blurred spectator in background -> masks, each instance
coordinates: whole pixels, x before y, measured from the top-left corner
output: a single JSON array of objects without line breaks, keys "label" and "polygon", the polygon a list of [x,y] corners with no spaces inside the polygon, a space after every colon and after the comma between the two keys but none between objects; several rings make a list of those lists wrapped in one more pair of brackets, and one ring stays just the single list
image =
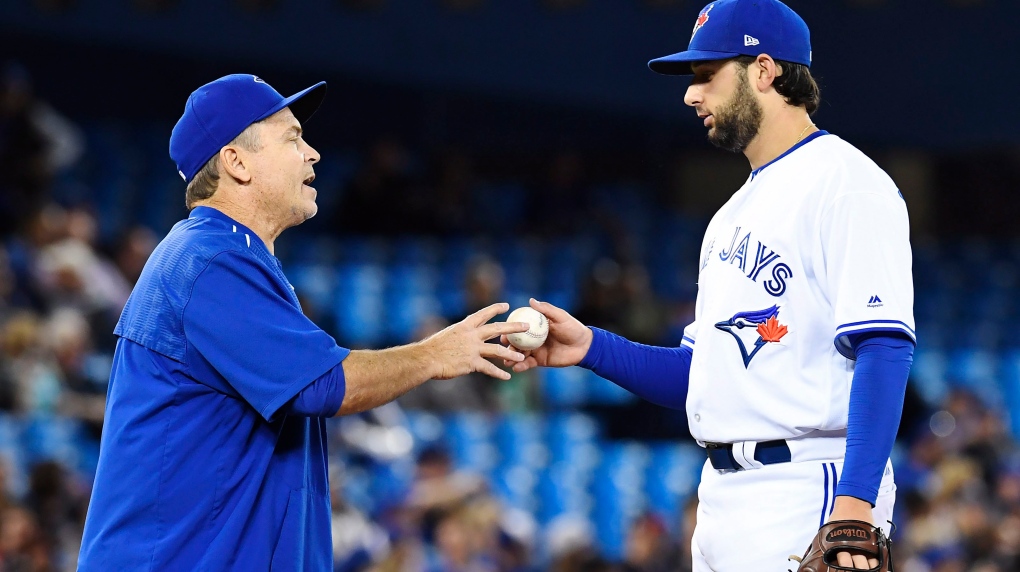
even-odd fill
[{"label": "blurred spectator in background", "polygon": [[33,467],[30,477],[30,487],[26,504],[38,518],[40,538],[55,565],[55,569],[66,570],[74,569],[80,547],[86,509],[88,503],[87,492],[73,485],[73,479],[64,466],[54,461],[42,461]]},{"label": "blurred spectator in background", "polygon": [[343,470],[338,467],[330,472],[330,497],[332,509],[332,536],[335,572],[354,572],[366,569],[372,564],[383,560],[391,550],[391,544],[386,530],[374,522],[361,511],[347,502],[343,492],[344,478]]},{"label": "blurred spectator in background", "polygon": [[552,572],[613,572],[613,566],[603,558],[595,547],[594,533],[590,524],[583,518],[568,513],[556,518],[548,525],[545,536],[546,549],[550,563],[548,568]]},{"label": "blurred spectator in background", "polygon": [[101,257],[97,249],[97,228],[94,216],[85,209],[72,209],[65,211],[52,204],[48,209],[54,220],[62,223],[57,226],[50,242],[42,246],[38,254],[37,276],[49,308],[72,308],[86,316],[95,330],[102,333],[103,347],[112,351],[115,341],[112,331],[131,291],[131,286],[114,263]]},{"label": "blurred spectator in background", "polygon": [[47,322],[45,334],[54,358],[56,373],[60,381],[60,392],[57,410],[62,415],[86,421],[92,427],[96,437],[100,437],[105,408],[105,390],[109,372],[108,367],[97,372],[88,370],[94,336],[89,325],[82,314],[73,309],[66,308],[54,312]]},{"label": "blurred spectator in background", "polygon": [[646,513],[633,521],[626,539],[624,562],[622,568],[623,572],[674,572],[680,568],[679,550],[664,522],[657,516],[651,513]]},{"label": "blurred spectator in background", "polygon": [[506,279],[505,270],[499,262],[487,256],[479,256],[470,261],[467,266],[464,286],[466,307],[475,307],[481,303],[483,307],[503,298]]},{"label": "blurred spectator in background", "polygon": [[51,558],[36,519],[30,511],[20,507],[14,506],[1,510],[0,515],[0,568],[6,572],[55,572],[57,569]]},{"label": "blurred spectator in background", "polygon": [[618,303],[620,309],[621,335],[640,343],[651,344],[659,343],[663,338],[667,323],[666,307],[652,289],[648,269],[642,264],[634,262],[624,267],[620,283],[620,299]]},{"label": "blurred spectator in background", "polygon": [[158,242],[156,235],[148,228],[141,226],[136,226],[129,229],[120,240],[116,241],[116,249],[113,255],[113,259],[122,276],[131,286],[135,284],[145,264]]},{"label": "blurred spectator in background", "polygon": [[25,68],[17,62],[9,61],[0,70],[0,237],[5,237],[22,229],[24,223],[43,207],[48,200],[52,178],[58,171],[74,164],[83,153],[84,139],[78,128],[47,104],[35,97],[30,76]]},{"label": "blurred spectator in background", "polygon": [[610,258],[600,258],[594,262],[582,286],[581,301],[575,315],[586,324],[598,324],[603,327],[616,331],[622,330],[622,321],[620,311],[622,268],[618,262]]},{"label": "blurred spectator in background", "polygon": [[448,451],[438,447],[428,447],[418,455],[416,475],[407,498],[407,506],[421,515],[430,511],[449,511],[473,497],[485,493],[486,483],[480,476],[467,472],[455,471]]}]

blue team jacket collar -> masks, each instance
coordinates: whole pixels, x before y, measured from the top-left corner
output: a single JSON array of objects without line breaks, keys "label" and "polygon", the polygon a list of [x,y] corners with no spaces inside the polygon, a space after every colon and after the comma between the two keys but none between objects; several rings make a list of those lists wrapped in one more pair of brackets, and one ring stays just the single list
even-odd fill
[{"label": "blue team jacket collar", "polygon": [[222,221],[233,227],[235,232],[241,232],[250,236],[252,240],[264,249],[268,250],[260,237],[250,229],[215,208],[206,206],[198,206],[193,208],[188,219],[210,218]]},{"label": "blue team jacket collar", "polygon": [[751,176],[752,180],[766,168],[785,157],[794,151],[815,139],[821,136],[830,134],[825,130],[819,130],[812,133],[776,158],[764,165],[752,171]]}]

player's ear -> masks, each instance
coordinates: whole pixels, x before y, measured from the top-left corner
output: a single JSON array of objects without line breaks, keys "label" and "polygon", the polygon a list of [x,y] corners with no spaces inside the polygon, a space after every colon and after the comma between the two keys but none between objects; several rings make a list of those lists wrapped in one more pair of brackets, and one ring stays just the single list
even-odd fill
[{"label": "player's ear", "polygon": [[781,66],[774,61],[771,56],[761,53],[751,65],[751,75],[754,79],[757,87],[760,91],[765,91],[772,86],[777,77],[783,74]]},{"label": "player's ear", "polygon": [[247,156],[236,147],[229,145],[222,148],[219,153],[220,163],[225,175],[230,177],[239,183],[243,184],[249,182],[251,178],[251,172],[246,163]]}]

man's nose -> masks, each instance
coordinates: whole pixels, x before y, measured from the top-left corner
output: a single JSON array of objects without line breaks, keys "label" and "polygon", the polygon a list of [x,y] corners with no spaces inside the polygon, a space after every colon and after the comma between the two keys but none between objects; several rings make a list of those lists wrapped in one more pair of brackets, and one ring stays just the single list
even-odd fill
[{"label": "man's nose", "polygon": [[694,107],[702,103],[702,97],[701,90],[697,86],[691,85],[687,90],[685,94],[684,99],[685,104],[689,106]]},{"label": "man's nose", "polygon": [[304,154],[305,159],[307,162],[314,163],[318,162],[321,158],[319,152],[309,145],[306,144],[306,150]]}]

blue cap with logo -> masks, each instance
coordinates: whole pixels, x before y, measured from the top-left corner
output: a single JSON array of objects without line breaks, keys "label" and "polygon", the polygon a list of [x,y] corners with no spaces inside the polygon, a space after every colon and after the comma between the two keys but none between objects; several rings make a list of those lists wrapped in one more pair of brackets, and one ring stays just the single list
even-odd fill
[{"label": "blue cap with logo", "polygon": [[700,13],[696,21],[689,45],[688,50],[652,60],[647,64],[651,70],[665,75],[692,75],[691,62],[727,59],[742,55],[755,56],[764,53],[776,60],[811,66],[811,51],[809,30],[803,19],[790,8],[778,0],[718,0],[707,5]]},{"label": "blue cap with logo", "polygon": [[299,122],[304,123],[315,113],[324,98],[326,90],[326,82],[320,82],[289,97],[285,98],[257,76],[248,74],[234,74],[223,77],[204,85],[193,92],[187,100],[185,111],[174,127],[170,139],[169,152],[182,178],[189,183],[202,167],[226,145],[252,124],[268,117],[288,106]]}]

